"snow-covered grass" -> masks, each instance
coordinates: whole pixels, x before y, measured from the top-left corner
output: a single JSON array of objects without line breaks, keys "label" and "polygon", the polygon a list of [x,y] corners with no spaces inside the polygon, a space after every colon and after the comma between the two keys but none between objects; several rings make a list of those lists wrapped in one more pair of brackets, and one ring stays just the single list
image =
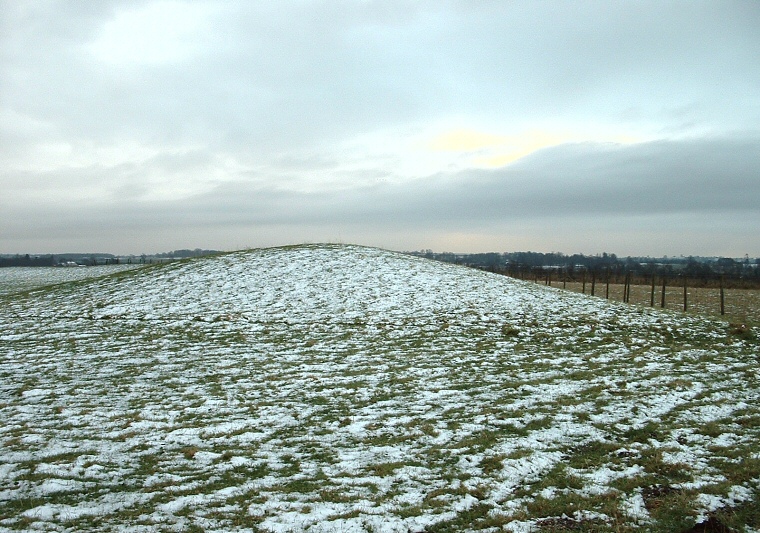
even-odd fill
[{"label": "snow-covered grass", "polygon": [[43,286],[102,276],[140,267],[144,265],[119,264],[121,265],[107,265],[88,267],[69,268],[59,267],[12,267],[0,268],[0,295],[24,291]]},{"label": "snow-covered grass", "polygon": [[643,530],[680,532],[707,518],[746,532],[760,529],[760,414],[757,339],[733,334],[725,323],[610,302],[469,269],[369,248],[315,245],[241,252],[165,265],[0,298],[0,531],[442,531]]}]

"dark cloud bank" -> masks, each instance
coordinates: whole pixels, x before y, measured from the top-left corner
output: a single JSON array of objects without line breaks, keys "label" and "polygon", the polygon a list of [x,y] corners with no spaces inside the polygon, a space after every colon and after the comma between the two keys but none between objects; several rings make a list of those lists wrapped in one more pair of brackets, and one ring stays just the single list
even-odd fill
[{"label": "dark cloud bank", "polygon": [[[434,234],[457,233],[491,234],[497,243],[499,233],[512,228],[549,228],[558,223],[557,238],[592,228],[600,237],[622,229],[628,232],[638,229],[642,236],[668,225],[673,234],[661,242],[650,242],[651,252],[657,254],[665,243],[673,247],[672,253],[708,253],[698,243],[707,240],[720,256],[721,240],[709,235],[716,224],[730,229],[721,242],[745,241],[747,253],[759,250],[760,194],[760,144],[755,136],[730,138],[665,141],[628,145],[584,143],[563,145],[541,150],[507,167],[490,170],[472,170],[426,177],[399,184],[380,184],[347,190],[307,193],[237,182],[227,183],[201,195],[174,202],[123,201],[65,206],[15,206],[5,211],[4,222],[16,233],[56,235],[62,225],[97,240],[99,235],[115,233],[141,235],[173,229],[199,235],[215,234],[223,242],[225,228],[245,228],[273,243],[293,235],[337,238],[340,233],[374,235],[384,228],[396,235],[388,239],[394,244],[408,228],[421,228]],[[575,239],[567,245],[587,251],[598,250],[593,244],[583,249],[583,241]],[[644,253],[646,242],[631,243],[637,250],[621,250],[625,253]],[[34,216],[35,209],[50,209],[47,218]],[[407,240],[408,249],[414,248],[414,239]]]}]

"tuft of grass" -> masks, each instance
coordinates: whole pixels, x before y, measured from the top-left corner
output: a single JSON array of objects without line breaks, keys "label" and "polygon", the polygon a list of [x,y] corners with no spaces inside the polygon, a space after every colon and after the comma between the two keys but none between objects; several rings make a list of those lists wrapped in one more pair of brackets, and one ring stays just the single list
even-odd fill
[{"label": "tuft of grass", "polygon": [[368,466],[366,470],[375,476],[383,477],[387,477],[391,475],[398,469],[404,466],[404,462],[391,462],[387,463],[381,463],[373,465]]},{"label": "tuft of grass", "polygon": [[195,456],[199,450],[197,447],[193,446],[189,446],[182,449],[182,454],[186,459],[190,460],[194,459]]},{"label": "tuft of grass", "polygon": [[755,333],[751,327],[744,323],[729,323],[729,333],[734,336],[738,337],[745,340],[751,340],[755,339]]},{"label": "tuft of grass", "polygon": [[[760,526],[760,494],[754,492],[752,500],[725,507],[716,511],[712,517],[717,524],[722,525],[725,531],[741,531],[749,528],[758,529]],[[717,527],[714,531],[721,531]]]},{"label": "tuft of grass", "polygon": [[504,337],[515,337],[519,336],[520,332],[519,328],[509,324],[504,324],[506,325],[502,326],[501,332]]},{"label": "tuft of grass", "polygon": [[639,427],[631,428],[625,431],[621,436],[624,440],[643,444],[647,444],[652,439],[660,440],[663,429],[662,425],[653,421],[649,421]]},{"label": "tuft of grass", "polygon": [[491,527],[496,527],[510,521],[502,517],[492,517],[490,513],[494,506],[481,502],[467,509],[459,511],[454,518],[433,524],[425,528],[425,533],[456,533],[467,530],[478,529],[485,529]]},{"label": "tuft of grass", "polygon": [[499,471],[503,468],[503,460],[507,457],[503,454],[497,454],[492,456],[486,456],[481,460],[479,465],[484,474],[489,475]]},{"label": "tuft of grass", "polygon": [[670,485],[663,485],[659,484],[643,488],[642,495],[647,509],[661,531],[685,531],[696,524],[696,514],[694,502],[694,496],[692,492],[674,487]]},{"label": "tuft of grass", "polygon": [[569,456],[566,462],[566,466],[576,469],[596,469],[609,462],[611,457],[613,457],[613,452],[619,448],[619,444],[597,441],[591,441],[591,442],[575,447],[568,452]]}]

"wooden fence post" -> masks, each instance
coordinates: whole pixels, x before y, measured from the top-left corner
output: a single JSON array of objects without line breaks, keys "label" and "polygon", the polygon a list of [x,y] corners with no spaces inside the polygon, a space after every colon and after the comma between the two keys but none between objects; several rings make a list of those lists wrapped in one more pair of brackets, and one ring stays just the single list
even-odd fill
[{"label": "wooden fence post", "polygon": [[584,269],[582,279],[582,293],[585,294],[586,284],[586,272]]},{"label": "wooden fence post", "polygon": [[591,296],[594,296],[595,294],[595,277],[596,271],[594,270],[592,271],[591,288]]},{"label": "wooden fence post", "polygon": [[610,276],[610,271],[609,267],[607,267],[606,274],[606,299],[609,299],[609,294]]},{"label": "wooden fence post", "polygon": [[623,293],[622,300],[625,304],[626,300],[627,290],[627,272],[624,276],[623,281]]},{"label": "wooden fence post", "polygon": [[652,274],[651,292],[650,299],[650,307],[654,307],[655,284],[656,278],[654,272]]},{"label": "wooden fence post", "polygon": [[665,302],[666,294],[666,276],[663,276],[662,281],[661,305],[661,308],[665,308],[666,300]]}]

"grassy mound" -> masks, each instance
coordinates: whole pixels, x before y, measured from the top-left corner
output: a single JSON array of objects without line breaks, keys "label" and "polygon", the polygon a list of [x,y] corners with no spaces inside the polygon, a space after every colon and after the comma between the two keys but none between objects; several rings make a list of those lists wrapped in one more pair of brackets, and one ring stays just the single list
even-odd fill
[{"label": "grassy mound", "polygon": [[370,248],[316,245],[247,251],[146,268],[4,297],[0,305],[0,530],[101,531],[129,530],[376,531],[685,531],[698,524],[749,531],[760,526],[760,415],[757,338],[735,334],[725,323],[618,304],[477,271]]}]

